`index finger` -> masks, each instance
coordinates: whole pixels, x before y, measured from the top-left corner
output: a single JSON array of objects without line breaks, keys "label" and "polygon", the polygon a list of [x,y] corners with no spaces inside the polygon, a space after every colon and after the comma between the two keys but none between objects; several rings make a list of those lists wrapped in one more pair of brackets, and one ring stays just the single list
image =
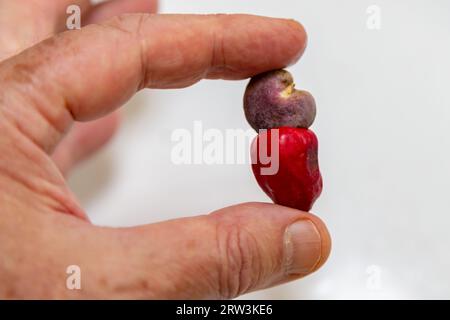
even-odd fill
[{"label": "index finger", "polygon": [[[14,102],[11,92],[18,92],[20,103],[13,108],[27,108],[15,113],[37,113],[34,121],[49,121],[48,125],[23,126],[30,138],[46,150],[51,150],[72,120],[91,120],[110,112],[122,104],[141,88],[178,88],[188,86],[204,78],[241,79],[272,69],[281,68],[296,61],[305,49],[306,33],[300,24],[292,20],[268,18],[248,15],[165,15],[131,14],[114,18],[102,24],[88,26],[79,31],[70,31],[48,40],[7,61],[0,70],[0,76],[5,80],[3,92],[8,92],[9,101]],[[33,118],[32,114],[16,121]],[[24,82],[31,85],[24,90]]]}]

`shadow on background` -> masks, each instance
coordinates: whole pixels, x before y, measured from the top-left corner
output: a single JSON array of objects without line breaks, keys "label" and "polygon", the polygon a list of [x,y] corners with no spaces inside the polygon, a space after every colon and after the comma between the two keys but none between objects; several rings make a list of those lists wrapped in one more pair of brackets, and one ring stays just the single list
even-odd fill
[{"label": "shadow on background", "polygon": [[127,104],[123,106],[121,110],[122,114],[122,121],[120,129],[109,143],[90,158],[73,171],[69,179],[69,185],[78,198],[83,207],[89,206],[93,199],[99,196],[106,186],[111,182],[115,169],[115,152],[113,147],[115,139],[119,139],[122,134],[135,123],[143,112],[148,112],[149,104],[148,91],[142,91],[134,96]]}]

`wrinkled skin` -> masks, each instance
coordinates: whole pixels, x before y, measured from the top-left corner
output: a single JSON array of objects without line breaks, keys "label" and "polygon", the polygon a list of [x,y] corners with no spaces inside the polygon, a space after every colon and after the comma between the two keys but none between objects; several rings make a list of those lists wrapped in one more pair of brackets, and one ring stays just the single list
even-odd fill
[{"label": "wrinkled skin", "polygon": [[[272,129],[262,132],[256,137],[251,149],[252,161],[252,169],[259,185],[272,200],[277,204],[305,211],[309,211],[320,194],[322,190],[322,179],[319,168],[318,159],[318,142],[316,136],[310,129],[282,127],[278,129]],[[260,158],[259,148],[261,141],[268,144],[268,150],[270,150],[272,141],[271,136],[274,130],[278,130],[279,168],[277,173],[273,175],[267,175],[261,174],[261,168],[265,167]]]},{"label": "wrinkled skin", "polygon": [[[156,3],[150,0],[116,0],[92,7],[87,0],[0,0],[0,174],[0,298],[156,298],[160,299],[229,298],[303,277],[318,269],[326,260],[330,251],[330,238],[323,222],[313,214],[266,203],[245,203],[217,210],[213,213],[127,228],[109,228],[92,225],[87,218],[87,214],[71,192],[64,178],[75,165],[103,145],[117,128],[117,118],[112,112],[141,88],[183,88],[203,79],[244,79],[268,70],[280,68],[295,62],[305,49],[306,35],[300,24],[291,20],[266,18],[246,15],[153,15],[141,13],[155,11]],[[309,241],[300,243],[314,250],[314,255],[292,254],[293,250],[284,251],[287,227],[301,220],[311,226],[316,245],[312,248]],[[64,32],[67,5],[80,4],[83,14],[82,21],[89,25],[80,30]],[[81,267],[81,290],[70,290],[66,287],[67,269],[71,264]],[[291,269],[294,259],[303,264],[302,268]],[[153,167],[141,175],[150,177]],[[176,193],[170,195],[173,201],[178,201]],[[131,208],[123,208],[126,216]],[[149,212],[152,202],[149,194]],[[205,195],[198,195],[199,202]]]},{"label": "wrinkled skin", "polygon": [[292,75],[287,70],[274,70],[258,75],[252,78],[247,87],[244,96],[244,109],[246,118],[250,125],[257,131],[261,129],[268,129],[282,127],[306,128],[310,127],[314,120],[316,115],[316,108],[315,101],[312,95],[306,91],[299,90],[295,89]]}]

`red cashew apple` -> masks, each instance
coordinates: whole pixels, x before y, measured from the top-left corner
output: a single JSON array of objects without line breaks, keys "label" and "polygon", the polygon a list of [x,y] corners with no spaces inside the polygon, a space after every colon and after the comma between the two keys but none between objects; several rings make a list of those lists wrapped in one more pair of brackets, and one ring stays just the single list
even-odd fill
[{"label": "red cashew apple", "polygon": [[[309,211],[314,203],[321,193],[322,189],[322,179],[319,168],[318,161],[318,141],[314,133],[310,130],[302,128],[296,128],[282,127],[277,129],[262,130],[253,142],[251,147],[252,167],[253,172],[259,185],[274,202],[281,205],[294,208],[305,211]],[[265,174],[263,169],[270,166],[279,169],[275,172],[269,172]],[[274,135],[278,145],[277,148],[272,148]],[[266,143],[268,147],[261,147]]]},{"label": "red cashew apple", "polygon": [[307,91],[295,90],[292,75],[284,70],[273,70],[253,77],[248,84],[244,97],[244,109],[247,121],[259,134],[252,144],[251,152],[253,172],[259,185],[272,200],[278,204],[302,210],[309,211],[322,190],[322,180],[318,163],[318,142],[314,133],[307,129],[314,121],[316,113],[316,107],[314,99]]}]

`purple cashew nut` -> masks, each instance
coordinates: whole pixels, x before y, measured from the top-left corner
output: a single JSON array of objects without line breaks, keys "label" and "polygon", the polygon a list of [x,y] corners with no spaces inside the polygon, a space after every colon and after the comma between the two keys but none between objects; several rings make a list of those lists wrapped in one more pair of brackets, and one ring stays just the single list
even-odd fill
[{"label": "purple cashew nut", "polygon": [[316,115],[316,109],[315,100],[309,92],[295,89],[292,75],[287,70],[274,70],[256,76],[252,78],[247,87],[244,97],[244,109],[246,118],[250,125],[257,131],[260,129],[267,129],[283,127],[306,128],[310,127],[314,120]]}]

